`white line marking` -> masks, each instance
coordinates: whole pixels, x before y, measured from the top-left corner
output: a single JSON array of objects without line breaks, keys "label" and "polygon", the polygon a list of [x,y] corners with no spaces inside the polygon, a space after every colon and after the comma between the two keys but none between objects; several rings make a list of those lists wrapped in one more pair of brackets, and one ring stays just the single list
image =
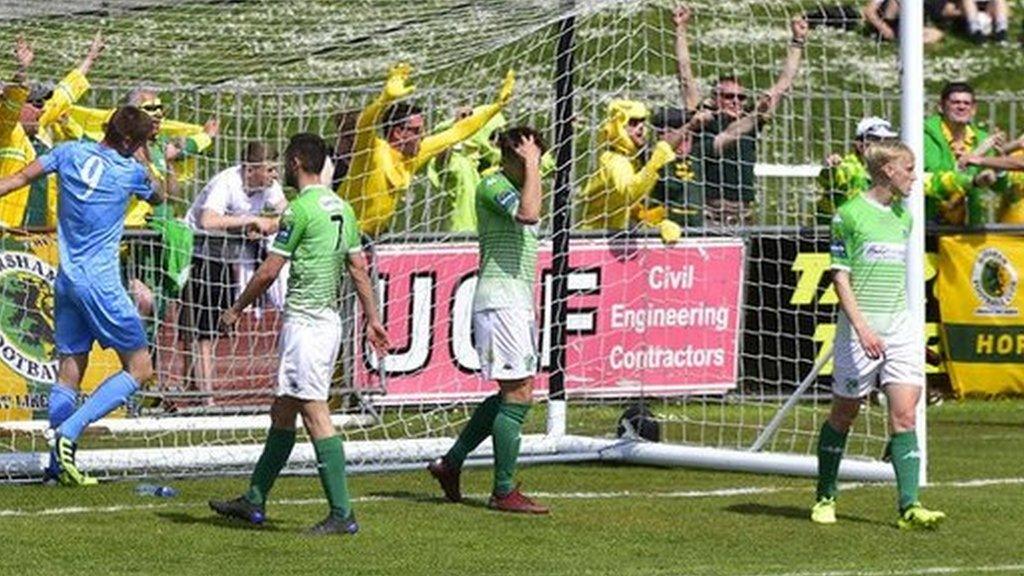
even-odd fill
[{"label": "white line marking", "polygon": [[1024,572],[1024,564],[1016,565],[953,566],[927,567],[898,570],[864,572],[863,570],[839,571],[809,572],[761,573],[752,576],[902,576],[925,575],[936,575],[974,573]]},{"label": "white line marking", "polygon": [[[599,500],[629,498],[644,499],[662,499],[717,498],[745,495],[759,495],[789,492],[803,492],[813,489],[806,486],[752,486],[743,487],[703,490],[663,492],[639,492],[625,491],[603,492],[531,492],[532,496],[545,499],[564,500]],[[204,506],[204,502],[188,501],[161,503],[131,504],[104,506],[79,506],[33,510],[17,509],[0,509],[0,517],[36,517],[152,510]],[[981,479],[932,483],[927,488],[969,488],[1008,485],[1024,485],[1024,477]],[[371,495],[352,498],[354,503],[388,502],[408,502],[408,497],[383,495]],[[319,505],[323,503],[323,498],[307,499],[282,499],[273,501],[274,505],[294,506]],[[847,490],[884,486],[878,483],[843,483],[840,489]],[[470,499],[486,499],[490,494],[465,494]],[[820,573],[827,576],[833,573]],[[845,573],[835,573],[841,576]]]}]

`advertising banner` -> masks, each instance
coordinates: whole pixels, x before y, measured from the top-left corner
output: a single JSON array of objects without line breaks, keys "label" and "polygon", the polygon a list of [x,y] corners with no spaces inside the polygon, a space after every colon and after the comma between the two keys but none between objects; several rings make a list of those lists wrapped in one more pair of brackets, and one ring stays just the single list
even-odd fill
[{"label": "advertising banner", "polygon": [[1024,394],[1024,294],[1020,288],[1020,274],[1024,267],[1024,237],[992,234],[944,236],[939,242],[939,289],[944,344],[948,353],[948,368],[953,386],[958,395],[972,394],[991,395],[1005,393]]},{"label": "advertising banner", "polygon": [[[667,247],[659,241],[635,240],[622,241],[574,239],[571,243],[567,327],[568,331],[566,388],[570,396],[618,396],[725,392],[736,386],[744,258],[744,243],[735,239],[689,240]],[[480,365],[470,327],[478,257],[476,243],[378,246],[376,260],[384,318],[394,349],[382,362],[358,341],[357,385],[367,388],[385,388],[384,402],[422,402],[478,398],[493,393],[496,385],[476,375]],[[547,371],[551,364],[551,311],[553,303],[550,244],[541,243],[536,300],[541,371],[535,387],[542,392],[547,386]]]}]

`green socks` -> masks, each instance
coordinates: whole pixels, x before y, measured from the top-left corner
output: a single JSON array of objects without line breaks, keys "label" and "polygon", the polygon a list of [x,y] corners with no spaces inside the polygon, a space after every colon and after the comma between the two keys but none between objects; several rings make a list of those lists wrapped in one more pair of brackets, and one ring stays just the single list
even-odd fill
[{"label": "green socks", "polygon": [[915,429],[893,434],[890,440],[892,463],[895,470],[899,495],[899,507],[901,512],[918,502],[918,495],[920,472],[920,457],[917,438]]},{"label": "green socks", "polygon": [[319,477],[330,506],[332,514],[340,518],[347,518],[351,510],[345,468],[345,458],[342,440],[338,435],[313,441],[317,460]]},{"label": "green socks", "polygon": [[270,428],[265,442],[264,449],[251,476],[249,490],[244,496],[249,502],[258,506],[264,506],[268,495],[277,477],[287,462],[295,442],[296,433],[294,429],[284,429]]},{"label": "green socks", "polygon": [[492,427],[501,406],[501,394],[495,394],[485,399],[476,409],[455,443],[444,457],[455,467],[460,468],[468,455],[492,433]]},{"label": "green socks", "polygon": [[493,442],[495,463],[494,480],[494,493],[500,495],[507,494],[513,490],[515,469],[520,447],[520,437],[522,425],[530,408],[530,404],[501,403],[498,413],[493,423]]},{"label": "green socks", "polygon": [[826,420],[820,431],[818,447],[818,472],[817,499],[830,498],[835,498],[837,494],[837,482],[839,469],[845,448],[848,433],[841,433],[833,428],[831,424]]}]

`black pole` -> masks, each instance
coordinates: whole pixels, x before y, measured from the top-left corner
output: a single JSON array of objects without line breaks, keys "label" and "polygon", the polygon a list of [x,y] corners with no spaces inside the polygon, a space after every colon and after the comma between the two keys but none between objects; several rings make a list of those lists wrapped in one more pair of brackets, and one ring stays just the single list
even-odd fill
[{"label": "black pole", "polygon": [[570,197],[573,160],[573,48],[575,25],[575,17],[571,13],[574,1],[565,0],[562,6],[570,11],[569,15],[559,23],[559,32],[556,56],[555,97],[555,112],[554,116],[556,169],[554,183],[552,229],[552,315],[551,338],[552,362],[549,383],[549,400],[565,400],[566,332],[569,261],[569,245],[571,221],[571,202]]}]

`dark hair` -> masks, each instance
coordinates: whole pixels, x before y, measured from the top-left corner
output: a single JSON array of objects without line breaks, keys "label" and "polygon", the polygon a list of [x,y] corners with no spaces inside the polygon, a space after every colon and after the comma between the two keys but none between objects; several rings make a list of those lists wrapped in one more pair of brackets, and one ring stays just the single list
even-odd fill
[{"label": "dark hair", "polygon": [[121,106],[116,109],[105,125],[105,133],[104,138],[105,142],[115,149],[122,150],[129,144],[137,145],[145,143],[151,134],[153,126],[153,121],[145,112],[133,106]]},{"label": "dark hair", "polygon": [[520,145],[524,138],[531,137],[540,149],[542,154],[547,150],[546,144],[541,134],[533,128],[525,126],[516,126],[502,131],[498,138],[498,144],[503,158],[514,158],[518,157],[516,147]]},{"label": "dark hair", "polygon": [[389,106],[385,112],[381,128],[385,137],[390,133],[392,129],[405,123],[410,116],[422,114],[422,110],[417,106],[403,102],[399,102]]},{"label": "dark hair", "polygon": [[285,160],[290,165],[293,159],[297,159],[301,170],[309,174],[319,174],[323,168],[327,154],[326,146],[322,138],[318,135],[310,133],[300,133],[291,137],[285,152]]},{"label": "dark hair", "polygon": [[717,86],[723,83],[730,82],[738,84],[742,84],[740,78],[735,75],[722,75],[724,76],[719,76],[716,82],[716,89],[717,91]]},{"label": "dark hair", "polygon": [[243,157],[243,162],[250,164],[258,164],[268,162],[276,161],[278,157],[277,149],[261,141],[255,140],[247,142]]},{"label": "dark hair", "polygon": [[960,81],[948,82],[943,88],[941,92],[941,101],[944,102],[954,93],[966,93],[970,94],[973,101],[974,95],[974,89],[969,83]]}]

